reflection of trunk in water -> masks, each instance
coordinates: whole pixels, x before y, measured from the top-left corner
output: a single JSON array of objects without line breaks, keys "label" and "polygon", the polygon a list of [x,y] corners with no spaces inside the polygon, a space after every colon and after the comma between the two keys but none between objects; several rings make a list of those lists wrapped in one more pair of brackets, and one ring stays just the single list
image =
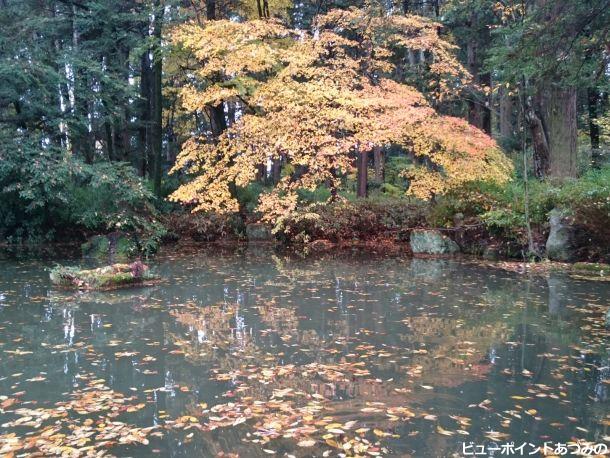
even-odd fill
[{"label": "reflection of trunk in water", "polygon": [[567,297],[568,287],[561,277],[551,274],[547,280],[548,290],[548,309],[550,314],[557,315],[562,315],[564,314],[567,302]]}]

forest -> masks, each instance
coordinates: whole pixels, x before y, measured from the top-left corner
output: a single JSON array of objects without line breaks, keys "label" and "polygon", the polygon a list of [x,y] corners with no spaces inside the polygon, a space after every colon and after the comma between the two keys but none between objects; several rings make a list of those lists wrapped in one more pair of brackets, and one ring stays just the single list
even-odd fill
[{"label": "forest", "polygon": [[463,253],[505,258],[605,261],[609,259],[610,189],[610,97],[610,0],[422,0],[416,1],[286,0],[0,0],[0,243],[7,245],[83,242],[94,235],[125,239],[132,255],[152,254],[162,244],[189,239],[201,241],[262,239],[299,247],[322,247],[354,243],[401,244],[418,231],[435,250],[452,251],[455,243]]}]

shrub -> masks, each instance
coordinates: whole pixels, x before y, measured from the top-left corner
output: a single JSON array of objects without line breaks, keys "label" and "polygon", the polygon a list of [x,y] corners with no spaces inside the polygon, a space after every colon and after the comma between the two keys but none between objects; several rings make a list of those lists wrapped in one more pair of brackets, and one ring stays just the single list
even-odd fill
[{"label": "shrub", "polygon": [[242,218],[237,214],[193,213],[184,211],[173,213],[166,218],[166,225],[169,229],[176,239],[181,238],[189,238],[195,241],[202,242],[212,242],[220,239],[233,238],[242,238],[245,234],[245,225]]},{"label": "shrub", "polygon": [[574,220],[576,225],[580,227],[589,239],[588,243],[599,250],[600,254],[607,256],[610,251],[610,241],[608,236],[610,224],[610,165],[598,170],[592,170],[583,175],[580,179],[571,181],[556,191],[557,199],[559,204],[569,210]]},{"label": "shrub", "polygon": [[64,237],[72,238],[98,232],[124,231],[137,236],[139,246],[144,253],[154,252],[166,230],[158,220],[153,196],[131,166],[125,163],[103,162],[88,164],[61,151],[25,147],[8,153],[0,163],[0,231],[9,242],[29,242],[52,241]]},{"label": "shrub", "polygon": [[59,225],[50,224],[57,218],[53,210],[60,209],[68,203],[70,197],[67,192],[67,185],[75,169],[73,161],[65,159],[61,153],[51,150],[43,150],[30,139],[26,139],[20,146],[12,145],[2,150],[0,156],[0,227],[4,239],[11,242],[50,240],[55,237],[55,228],[64,226],[64,221],[59,221]]},{"label": "shrub", "polygon": [[[580,230],[588,239],[581,242],[598,251],[602,255],[609,251],[608,230],[610,226],[610,165],[599,170],[591,170],[579,178],[562,182],[529,180],[529,199],[530,221],[535,231],[540,235],[545,235],[548,229],[548,214],[555,207],[563,208],[571,216]],[[471,183],[438,199],[430,212],[429,224],[433,225],[446,226],[452,225],[454,214],[461,213],[467,218],[473,218],[483,222],[490,233],[525,245],[525,190],[523,181],[516,179],[504,185],[484,183]]]},{"label": "shrub", "polygon": [[278,237],[289,243],[306,243],[318,239],[327,239],[334,242],[357,239],[362,240],[390,232],[397,232],[401,229],[419,226],[425,219],[423,205],[414,200],[386,198],[373,198],[351,201],[342,200],[332,203],[319,203],[310,205],[304,209],[293,212],[290,216],[281,219],[273,230]]}]

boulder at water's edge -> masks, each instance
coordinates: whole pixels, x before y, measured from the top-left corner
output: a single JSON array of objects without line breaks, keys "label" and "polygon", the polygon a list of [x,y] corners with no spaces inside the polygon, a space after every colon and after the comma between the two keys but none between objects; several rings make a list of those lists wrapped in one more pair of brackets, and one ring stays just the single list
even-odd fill
[{"label": "boulder at water's edge", "polygon": [[437,230],[417,229],[410,232],[410,247],[414,254],[453,254],[458,253],[460,249],[457,243]]},{"label": "boulder at water's edge", "polygon": [[550,212],[550,232],[546,244],[546,256],[551,260],[565,262],[573,260],[575,255],[575,229],[564,211],[556,208]]}]

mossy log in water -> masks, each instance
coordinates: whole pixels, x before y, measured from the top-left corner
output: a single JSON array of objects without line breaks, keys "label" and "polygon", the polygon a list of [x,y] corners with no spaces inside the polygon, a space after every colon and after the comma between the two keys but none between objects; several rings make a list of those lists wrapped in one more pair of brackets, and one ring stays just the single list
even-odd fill
[{"label": "mossy log in water", "polygon": [[139,286],[152,284],[160,279],[151,273],[148,266],[139,261],[130,264],[115,264],[91,270],[81,270],[71,267],[63,267],[59,266],[51,271],[50,276],[51,281],[54,285],[66,288],[89,290],[100,290],[113,289],[134,286]]}]

